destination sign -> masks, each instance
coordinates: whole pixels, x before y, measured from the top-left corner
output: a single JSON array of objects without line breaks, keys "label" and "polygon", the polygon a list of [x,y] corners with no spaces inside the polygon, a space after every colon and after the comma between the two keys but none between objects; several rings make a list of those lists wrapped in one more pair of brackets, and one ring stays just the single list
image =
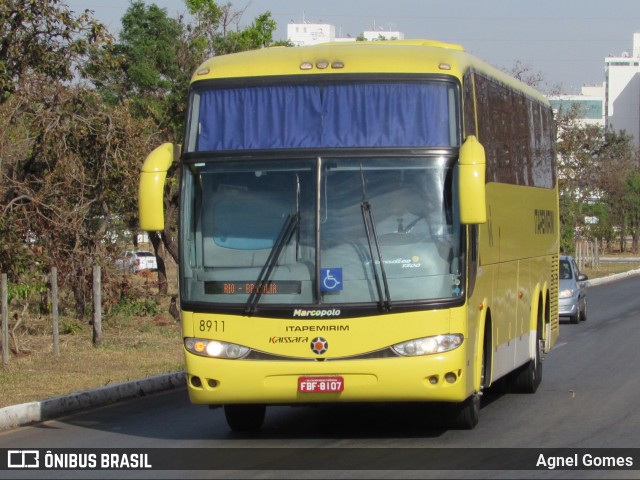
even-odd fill
[{"label": "destination sign", "polygon": [[254,293],[264,295],[274,295],[301,294],[301,281],[282,280],[284,281],[273,280],[266,282],[259,287],[255,281],[207,281],[204,286],[206,294],[241,295],[250,295]]}]

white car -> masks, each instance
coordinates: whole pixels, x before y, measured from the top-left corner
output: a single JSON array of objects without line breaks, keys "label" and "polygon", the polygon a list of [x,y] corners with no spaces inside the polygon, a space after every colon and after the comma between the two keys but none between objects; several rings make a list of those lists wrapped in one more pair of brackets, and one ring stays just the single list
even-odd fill
[{"label": "white car", "polygon": [[126,251],[116,261],[116,266],[128,272],[136,273],[145,270],[149,270],[153,271],[157,270],[157,262],[156,257],[152,252],[146,251]]}]

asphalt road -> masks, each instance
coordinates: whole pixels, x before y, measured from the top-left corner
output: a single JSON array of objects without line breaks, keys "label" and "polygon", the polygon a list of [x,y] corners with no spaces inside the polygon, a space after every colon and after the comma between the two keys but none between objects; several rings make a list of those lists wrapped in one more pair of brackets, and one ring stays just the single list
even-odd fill
[{"label": "asphalt road", "polygon": [[262,458],[257,450],[237,464],[239,472],[222,471],[162,472],[54,472],[0,471],[0,478],[185,478],[285,478],[289,476],[311,478],[412,478],[640,478],[640,453],[634,459],[634,470],[603,471],[547,470],[510,471],[458,472],[404,470],[397,465],[386,471],[369,470],[365,471],[323,470],[329,464],[339,465],[345,450],[354,448],[379,449],[380,455],[392,448],[416,448],[415,455],[426,448],[527,448],[531,450],[559,447],[571,452],[603,448],[640,448],[640,374],[640,277],[636,276],[607,284],[588,287],[588,320],[577,325],[562,323],[559,343],[545,360],[542,385],[534,395],[506,393],[496,389],[484,395],[479,425],[472,431],[445,430],[432,419],[438,412],[428,408],[390,406],[352,407],[270,407],[263,430],[256,434],[235,434],[228,429],[222,410],[190,405],[183,388],[0,433],[0,449],[154,448],[200,448],[213,453],[212,448],[290,448],[329,449],[321,456],[311,457],[318,469],[272,474],[263,470]]}]

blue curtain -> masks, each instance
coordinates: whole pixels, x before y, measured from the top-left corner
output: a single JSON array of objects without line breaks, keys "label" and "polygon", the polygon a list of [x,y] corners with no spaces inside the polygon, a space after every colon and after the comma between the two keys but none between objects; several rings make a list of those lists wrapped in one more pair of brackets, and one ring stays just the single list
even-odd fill
[{"label": "blue curtain", "polygon": [[343,85],[279,86],[207,90],[201,92],[197,151],[261,149],[334,147],[402,147],[451,146],[450,130],[448,85],[443,83],[423,84],[388,83],[356,84]]}]

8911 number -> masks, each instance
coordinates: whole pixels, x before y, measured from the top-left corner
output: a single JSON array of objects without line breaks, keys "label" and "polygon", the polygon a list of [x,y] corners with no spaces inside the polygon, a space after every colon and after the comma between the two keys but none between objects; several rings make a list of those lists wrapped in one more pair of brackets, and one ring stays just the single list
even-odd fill
[{"label": "8911 number", "polygon": [[225,331],[225,322],[216,320],[199,320],[199,331],[202,332],[221,332],[221,333]]}]

